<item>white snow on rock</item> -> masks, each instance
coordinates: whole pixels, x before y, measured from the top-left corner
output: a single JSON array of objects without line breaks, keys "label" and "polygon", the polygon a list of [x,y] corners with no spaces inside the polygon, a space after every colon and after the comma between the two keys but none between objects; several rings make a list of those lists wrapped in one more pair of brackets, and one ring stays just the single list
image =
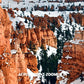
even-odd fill
[{"label": "white snow on rock", "polygon": [[53,47],[46,45],[46,48],[50,47],[49,48],[49,50],[47,50],[48,58],[52,53],[55,54],[57,53],[57,49]]},{"label": "white snow on rock", "polygon": [[11,54],[16,54],[17,52],[17,50],[13,49],[11,50]]},{"label": "white snow on rock", "polygon": [[68,59],[72,59],[72,57],[68,55],[64,58]]},{"label": "white snow on rock", "polygon": [[32,80],[34,76],[35,77],[38,75],[34,73],[29,69],[27,67],[27,73],[30,78],[30,80]]},{"label": "white snow on rock", "polygon": [[69,78],[65,78],[65,75],[66,77],[69,73],[66,71],[63,70],[59,73],[57,73],[57,80],[59,80],[61,76],[62,80],[59,81],[59,84],[66,84],[66,83],[68,79]]},{"label": "white snow on rock", "polygon": [[58,64],[62,63],[62,61],[60,60],[58,60]]},{"label": "white snow on rock", "polygon": [[[46,45],[47,51],[48,58],[51,54],[56,54],[57,53],[57,49],[53,47]],[[39,56],[39,60],[41,60],[41,58],[40,53],[42,49],[39,47],[37,51],[35,56],[37,56],[35,57]],[[49,46],[49,51],[48,49]]]},{"label": "white snow on rock", "polygon": [[68,72],[63,70],[63,71],[60,72],[62,73],[57,73],[57,74],[58,80],[60,76],[61,77],[64,79],[64,76],[66,76],[70,73]]},{"label": "white snow on rock", "polygon": [[[29,16],[31,19],[30,12],[26,12],[25,10],[24,15],[23,15],[22,11],[18,10],[20,11],[13,10],[15,13],[15,18],[12,18],[10,14],[9,15],[11,22],[12,20],[12,25],[14,28],[15,31],[16,29],[16,22],[18,22],[19,24],[20,20],[23,24],[24,26],[25,24],[25,28],[33,28],[31,27],[35,28],[35,25],[33,24],[34,23],[28,20],[27,19],[27,23],[25,23],[25,19],[24,16],[27,16],[25,17]],[[21,16],[23,17],[20,17]],[[33,25],[33,26],[32,27],[32,25]]]},{"label": "white snow on rock", "polygon": [[12,43],[12,39],[10,39],[10,43]]},{"label": "white snow on rock", "polygon": [[27,67],[27,73],[30,79],[30,81],[33,80],[34,76],[35,77],[37,78],[35,79],[33,84],[37,83],[35,82],[39,80],[40,80],[40,76],[39,73],[34,73],[29,69]]},{"label": "white snow on rock", "polygon": [[79,42],[82,42],[80,41],[84,42],[84,40],[70,40],[71,43],[75,44],[79,44]]},{"label": "white snow on rock", "polygon": [[[1,7],[5,8],[9,7],[7,8],[12,8],[12,9],[16,8],[16,7],[20,9],[25,7],[26,9],[26,10],[23,15],[23,12],[19,10],[20,11],[12,10],[15,12],[15,16],[17,17],[13,18],[11,17],[9,13],[10,20],[12,21],[12,24],[14,28],[15,31],[16,29],[16,21],[18,22],[22,21],[25,26],[25,28],[32,28],[32,24],[33,24],[30,20],[30,24],[28,27],[29,22],[27,19],[27,23],[25,23],[25,19],[23,17],[26,16],[26,17],[29,16],[32,20],[30,13],[31,9],[33,8],[32,14],[37,16],[44,17],[45,14],[49,16],[50,17],[56,17],[60,15],[63,15],[65,21],[63,22],[65,23],[62,23],[60,22],[62,26],[62,31],[67,30],[69,28],[71,32],[73,27],[71,26],[76,26],[75,29],[75,30],[79,31],[77,30],[83,30],[83,26],[82,28],[80,24],[76,24],[74,18],[72,18],[73,20],[72,25],[69,24],[69,14],[74,12],[76,13],[80,12],[78,13],[83,13],[83,12],[82,10],[78,11],[58,11],[58,7],[60,6],[64,6],[64,5],[68,7],[70,7],[70,6],[74,4],[72,3],[57,3],[51,2],[53,3],[48,3],[47,0],[42,0],[39,2],[41,3],[37,2],[40,0],[25,0],[25,2],[21,2],[17,4],[17,2],[15,2],[12,0],[2,0]],[[46,7],[50,6],[50,8],[53,4],[55,8],[54,10],[56,11],[36,11],[34,10],[34,6],[36,6],[39,5],[39,7],[44,6],[48,6]],[[60,84],[66,84],[66,82],[68,79],[63,77],[68,74],[69,74],[67,71],[59,70],[63,72],[59,73],[57,73],[57,76],[58,80],[60,76],[61,77],[65,80],[60,81]],[[50,46],[46,45],[47,48],[49,47],[49,51],[48,48],[47,50],[48,58],[52,53],[55,54],[57,53],[57,49]],[[27,67],[27,72],[30,78],[30,80],[34,79],[32,78],[39,75],[34,73],[29,69]],[[80,82],[80,79],[78,79],[74,81],[70,84],[84,84],[84,82]],[[41,48],[38,48],[37,52],[36,53],[36,57],[39,56],[39,60],[41,60],[41,58],[40,54]],[[74,5],[77,6],[80,4],[82,5],[80,6],[84,6],[84,2],[75,2]],[[75,44],[79,44],[80,40],[74,40],[76,41],[71,40],[70,42]],[[11,50],[11,54],[16,54],[17,50],[13,50],[15,49]],[[55,28],[55,30],[54,35],[57,36],[57,28]],[[64,57],[67,59],[71,59],[73,57],[68,56]],[[43,71],[42,70],[42,66],[40,64],[40,68],[39,72]],[[61,40],[63,37],[61,34],[58,39]],[[29,3],[29,1],[33,1],[36,3]],[[63,62],[60,60],[59,59],[58,64]],[[10,39],[10,44],[12,41],[12,39]],[[40,79],[37,77],[37,81],[38,80]],[[23,16],[21,17],[23,18],[19,17],[19,16]],[[35,54],[32,52],[31,50],[32,54]],[[64,2],[64,1],[65,0],[61,1]],[[8,64],[8,62],[5,63]],[[45,3],[43,2],[45,1]]]},{"label": "white snow on rock", "polygon": [[37,58],[39,55],[39,60],[41,60],[41,58],[40,53],[42,49],[39,47],[35,55]]},{"label": "white snow on rock", "polygon": [[49,16],[50,17],[56,17],[63,14],[61,13],[63,12],[53,11],[45,11],[47,12],[43,11],[34,11],[32,12],[34,16],[35,15],[36,15],[44,17],[45,14]]},{"label": "white snow on rock", "polygon": [[66,83],[68,79],[66,78],[63,80],[59,81],[59,84],[66,84]]}]

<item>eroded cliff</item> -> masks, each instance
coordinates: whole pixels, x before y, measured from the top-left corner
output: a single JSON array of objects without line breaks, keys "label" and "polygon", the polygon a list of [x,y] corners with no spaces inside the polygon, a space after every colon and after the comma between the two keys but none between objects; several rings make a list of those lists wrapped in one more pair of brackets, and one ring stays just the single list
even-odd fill
[{"label": "eroded cliff", "polygon": [[63,55],[61,61],[62,61],[58,66],[58,72],[62,70],[68,71],[70,73],[69,82],[72,82],[73,81],[80,76],[81,73],[84,72],[84,61],[83,56],[84,58],[84,51],[83,53],[84,47],[84,31],[80,31],[82,30],[78,31],[75,31],[75,35],[74,39],[65,43],[63,50]]},{"label": "eroded cliff", "polygon": [[[47,28],[47,24],[46,23],[44,28],[43,29],[42,25],[38,27],[38,25],[36,28],[28,29],[30,28],[25,28],[24,24],[22,23],[24,22],[19,22],[19,24],[17,24],[16,29],[15,31],[14,29],[11,23],[12,23],[9,19],[7,12],[4,8],[3,10],[0,6],[0,13],[1,11],[0,16],[0,76],[1,74],[0,79],[0,83],[3,84],[28,84],[32,83],[33,84],[33,83],[37,84],[37,83],[39,84],[40,80],[38,79],[36,82],[37,76],[34,76],[32,80],[30,80],[30,76],[27,74],[29,74],[28,70],[30,70],[34,75],[34,73],[38,73],[37,65],[38,63],[37,64],[37,59],[35,55],[31,53],[31,50],[35,52],[36,52],[37,49],[43,45],[45,48],[46,50],[46,45],[48,45],[56,48],[57,46],[57,40],[55,36],[54,35],[53,31],[51,31],[51,30]],[[12,13],[14,12],[10,10],[8,12]]]},{"label": "eroded cliff", "polygon": [[[12,27],[11,23],[12,23],[9,19],[7,12],[4,8],[3,10],[0,6],[0,84],[29,84],[35,82],[33,81],[38,77],[34,78],[33,79],[31,82],[30,80],[27,69],[29,69],[33,72],[31,73],[38,73],[37,64],[37,60],[35,56],[33,55],[32,54],[26,47],[26,50],[25,51],[20,48],[20,40],[16,38],[12,39],[13,41],[14,39],[14,45],[13,47],[10,43],[12,31]],[[19,75],[20,74],[22,75]]]}]

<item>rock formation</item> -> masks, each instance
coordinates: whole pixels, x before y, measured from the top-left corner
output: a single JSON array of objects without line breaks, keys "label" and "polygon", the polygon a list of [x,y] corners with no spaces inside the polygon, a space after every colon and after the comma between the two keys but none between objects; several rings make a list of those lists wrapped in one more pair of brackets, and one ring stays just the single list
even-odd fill
[{"label": "rock formation", "polygon": [[58,73],[57,74],[57,79],[56,84],[60,84],[58,83],[63,84],[70,84],[68,80],[69,76],[69,73],[66,71],[62,71]]},{"label": "rock formation", "polygon": [[41,17],[32,15],[30,16],[34,19],[32,20],[34,24],[34,25],[38,27],[39,26],[42,28],[46,28],[47,25],[47,27],[52,29],[52,27],[50,23],[53,23],[51,24],[55,25],[55,27],[59,28],[60,26],[60,20],[63,24],[64,22],[64,20],[62,16],[54,17],[49,17],[49,16],[45,14],[44,17]]},{"label": "rock formation", "polygon": [[[0,54],[2,54],[5,50],[8,54],[10,51],[10,40],[9,42],[11,31],[11,23],[12,23],[9,19],[9,18],[5,9],[2,9],[0,6],[0,13],[1,11],[0,18]],[[7,46],[7,44],[8,44],[8,45]]]},{"label": "rock formation", "polygon": [[84,26],[84,15],[82,15],[82,18],[81,25]]},{"label": "rock formation", "polygon": [[[13,31],[11,24],[12,22],[10,21],[6,10],[1,8],[0,6],[0,13],[1,11],[0,16],[0,84],[28,84],[32,83],[33,84],[33,83],[37,77],[35,79],[34,77],[32,81],[31,82],[29,77],[28,75],[27,68],[31,70],[34,73],[38,73],[37,64],[37,60],[35,56],[33,55],[32,54],[27,48],[25,45],[21,47],[20,43],[21,43],[19,39],[18,39],[11,35],[16,31]],[[25,32],[24,34],[20,34],[22,38],[23,36],[24,38],[25,39]],[[10,40],[11,38],[14,44],[11,43],[10,45]],[[22,41],[23,45],[25,41],[25,40],[23,40]],[[20,30],[19,32],[21,32]],[[20,74],[22,75],[19,75]]]},{"label": "rock formation", "polygon": [[[40,27],[38,28],[39,27],[30,29],[25,29],[24,25],[19,25],[20,29],[15,32],[13,30],[12,35],[11,39],[12,37],[12,39],[17,38],[20,40],[21,47],[29,46],[28,47],[28,48],[36,50],[35,49],[37,50],[39,46],[40,48],[42,44],[43,45],[45,46],[48,45],[56,48],[57,46],[57,41],[56,37],[55,37],[53,32],[49,29],[48,28],[44,29]],[[12,46],[14,46],[14,41],[12,41]]]},{"label": "rock formation", "polygon": [[[58,17],[49,17],[49,16],[45,14],[44,17],[36,16],[35,17],[32,13],[31,15],[32,19],[29,17],[25,17],[23,18],[30,20],[28,21],[32,21],[35,26],[37,27],[41,26],[39,27],[46,29],[44,28],[48,28],[46,27],[50,28],[52,31],[53,27],[55,27],[59,28],[61,24],[60,25],[60,20],[63,24],[64,22],[64,18],[63,17],[59,15]],[[55,26],[52,26],[53,25]]]},{"label": "rock formation", "polygon": [[8,13],[12,14],[11,15],[11,17],[15,18],[14,12],[11,7],[9,10],[8,8]]},{"label": "rock formation", "polygon": [[0,70],[0,84],[5,84],[5,78],[3,74],[3,72],[4,71]]},{"label": "rock formation", "polygon": [[79,13],[70,13],[70,18],[71,20],[72,16],[77,24],[81,24],[81,26],[84,26],[84,15]]},{"label": "rock formation", "polygon": [[[47,45],[54,47],[57,47],[57,41],[56,37],[55,37],[53,32],[49,29],[47,28],[47,24],[45,24],[45,28],[41,28],[40,26],[35,28],[29,29],[25,29],[25,27],[23,23],[21,22],[18,24],[16,25],[18,25],[15,32],[13,29],[13,26],[11,24],[12,22],[10,21],[6,10],[1,8],[0,6],[0,13],[1,11],[0,16],[0,83],[3,84],[28,84],[32,83],[33,84],[35,81],[37,77],[34,77],[31,81],[28,75],[27,69],[29,69],[33,72],[31,73],[38,73],[37,64],[37,60],[36,56],[33,55],[29,49],[33,50],[33,51],[37,49],[42,45],[46,48],[46,44]],[[9,8],[8,12],[12,15],[10,16],[14,17],[14,13],[11,8],[10,10]],[[38,83],[39,84],[40,80],[36,81],[36,84]],[[59,18],[61,18],[60,16]]]},{"label": "rock formation", "polygon": [[0,0],[0,2],[1,4],[2,0]]},{"label": "rock formation", "polygon": [[65,11],[66,10],[66,6],[60,6],[59,9],[59,11]]},{"label": "rock formation", "polygon": [[65,43],[63,50],[63,55],[61,61],[63,62],[59,64],[58,67],[58,72],[62,70],[68,71],[70,74],[69,81],[72,82],[73,81],[80,76],[81,73],[84,72],[84,61],[83,56],[84,58],[84,51],[83,53],[84,47],[84,31],[75,31],[75,35],[74,39]]}]

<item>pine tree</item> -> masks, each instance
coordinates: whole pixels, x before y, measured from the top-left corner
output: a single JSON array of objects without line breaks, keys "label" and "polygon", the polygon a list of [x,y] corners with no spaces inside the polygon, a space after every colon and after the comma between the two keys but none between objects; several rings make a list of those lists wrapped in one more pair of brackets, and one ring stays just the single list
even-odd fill
[{"label": "pine tree", "polygon": [[48,4],[48,11],[50,11],[50,6]]},{"label": "pine tree", "polygon": [[38,67],[38,71],[40,68],[40,63],[39,56],[37,56],[38,64],[37,69]]},{"label": "pine tree", "polygon": [[19,30],[20,28],[17,21],[16,22],[16,29]]},{"label": "pine tree", "polygon": [[29,48],[32,49],[32,41],[30,41]]},{"label": "pine tree", "polygon": [[27,23],[27,19],[25,17],[25,23]]},{"label": "pine tree", "polygon": [[[50,57],[48,59],[48,69],[49,71],[47,72],[52,73],[56,73],[57,71],[58,61],[58,57],[52,53]],[[56,80],[56,76],[49,76],[48,78],[47,76],[48,83],[50,80],[50,84],[55,84]]]},{"label": "pine tree", "polygon": [[49,84],[47,83],[49,79],[48,80],[46,76],[45,76],[48,71],[48,61],[47,50],[45,50],[43,45],[41,45],[41,49],[42,49],[40,53],[41,58],[42,58],[40,62],[41,62],[42,69],[42,73],[46,74],[44,76],[46,80],[45,84]]},{"label": "pine tree", "polygon": [[73,25],[72,35],[72,39],[74,37],[75,27]]},{"label": "pine tree", "polygon": [[82,83],[83,80],[83,74],[81,72],[80,77]]},{"label": "pine tree", "polygon": [[41,49],[40,55],[42,59],[41,62],[42,68],[42,72],[46,73],[47,71],[47,60],[48,62],[47,50],[46,51],[42,45],[42,51]]},{"label": "pine tree", "polygon": [[[45,50],[43,46],[42,44],[41,49],[42,49],[40,53],[40,55],[42,59],[41,59],[42,73],[46,73],[44,74],[49,73],[56,73],[57,71],[58,60],[58,56],[57,56],[52,53],[51,56],[48,57],[47,54],[47,50]],[[50,84],[55,84],[56,80],[56,76],[47,76],[45,75],[46,82],[45,83],[45,84],[49,84],[49,80],[50,82]]]}]

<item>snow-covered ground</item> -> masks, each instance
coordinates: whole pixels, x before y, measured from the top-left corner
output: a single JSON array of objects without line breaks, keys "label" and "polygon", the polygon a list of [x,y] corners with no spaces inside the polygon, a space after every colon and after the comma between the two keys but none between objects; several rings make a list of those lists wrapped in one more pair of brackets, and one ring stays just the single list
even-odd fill
[{"label": "snow-covered ground", "polygon": [[[69,84],[84,84],[84,81],[81,82],[80,78],[79,78],[74,81]],[[66,82],[64,82],[68,80],[66,79],[61,81],[60,80],[60,84],[66,84]]]},{"label": "snow-covered ground", "polygon": [[[2,0],[1,6],[3,7],[16,8],[16,7],[20,9],[25,7],[26,9],[27,7],[27,11],[31,11],[32,7],[34,11],[34,6],[40,5],[39,6],[39,7],[44,6],[48,6],[46,7],[50,6],[50,8],[53,4],[56,11],[58,8],[56,7],[63,6],[71,7],[69,6],[73,5],[73,3],[59,3],[53,2],[49,2],[46,0],[41,0],[39,4],[39,0],[24,0],[24,1],[17,4],[18,3],[12,0]],[[79,6],[80,3],[82,5],[80,6],[84,6],[84,2],[75,2],[74,5],[77,6]],[[33,1],[35,3],[30,3],[30,1]],[[47,2],[42,2],[45,1]]]},{"label": "snow-covered ground", "polygon": [[[53,47],[46,45],[47,51],[48,58],[51,54],[56,54],[57,53],[57,49]],[[37,51],[35,56],[37,56],[35,57],[39,56],[39,60],[41,60],[41,58],[40,53],[42,49],[39,47]],[[49,46],[49,51],[48,49]]]},{"label": "snow-covered ground", "polygon": [[77,79],[71,83],[69,84],[84,84],[84,81],[81,82],[80,78]]},{"label": "snow-covered ground", "polygon": [[[27,67],[27,73],[30,78],[30,80],[33,80],[33,77],[38,77],[38,74],[39,73],[34,73],[29,69]],[[40,78],[38,78],[38,79],[39,79]]]},{"label": "snow-covered ground", "polygon": [[[40,6],[47,6],[45,5],[49,6],[47,5],[51,6],[53,4],[55,7],[56,9],[56,7],[64,5],[68,7],[68,5],[72,5],[74,3],[52,3],[44,2],[46,3],[40,2],[41,3],[36,2],[39,0],[35,0],[35,3],[29,3],[29,0],[25,0],[25,2],[20,2],[18,5],[17,2],[12,1],[14,0],[9,1],[11,0],[2,0],[1,6],[6,8],[6,7],[10,8],[14,8],[13,9],[17,7],[18,8],[20,9],[25,7],[26,9],[26,10],[23,15],[23,12],[19,10],[20,11],[12,10],[15,12],[15,16],[17,17],[13,18],[11,17],[9,13],[10,19],[13,23],[12,24],[14,28],[15,31],[16,29],[16,20],[18,22],[22,21],[25,26],[25,28],[32,28],[32,24],[34,24],[32,22],[27,20],[27,23],[23,22],[26,20],[24,18],[18,17],[20,16],[24,17],[25,15],[26,17],[29,16],[32,20],[31,16],[30,11],[32,7],[34,10],[34,6],[38,4]],[[63,15],[65,21],[63,22],[65,23],[61,23],[62,27],[62,30],[66,30],[68,28],[66,27],[67,25],[72,32],[72,26],[69,24],[66,24],[70,22],[69,21],[69,14],[74,12],[77,13],[78,12],[79,13],[83,13],[83,11],[57,11],[59,10],[51,11],[37,11],[33,10],[32,13],[34,15],[41,16],[39,17],[44,17],[45,14],[49,16],[50,17],[56,17],[60,15],[62,16]],[[80,3],[82,7],[84,4],[84,2],[75,2],[74,5],[79,5]],[[73,22],[73,26],[74,25],[76,24],[77,27],[76,28],[78,31],[79,27],[82,29],[84,29],[79,25]],[[35,28],[35,25],[33,25],[33,28]],[[67,21],[67,23],[65,22]]]},{"label": "snow-covered ground", "polygon": [[[54,55],[57,53],[57,49],[53,47],[46,45],[47,50],[47,54],[48,58],[51,54],[55,54]],[[40,53],[42,49],[39,47],[35,55],[35,56],[39,58],[39,60],[43,59],[41,58]],[[41,73],[42,69],[42,66],[40,65],[39,73]],[[43,76],[41,77],[43,78],[42,80],[44,83],[45,80]],[[49,51],[48,49],[49,47]]]},{"label": "snow-covered ground", "polygon": [[66,84],[66,83],[68,79],[69,78],[65,78],[65,75],[66,77],[69,73],[66,71],[61,71],[61,73],[57,73],[57,80],[60,80],[61,77],[62,79],[63,80],[59,81],[59,84]]}]

